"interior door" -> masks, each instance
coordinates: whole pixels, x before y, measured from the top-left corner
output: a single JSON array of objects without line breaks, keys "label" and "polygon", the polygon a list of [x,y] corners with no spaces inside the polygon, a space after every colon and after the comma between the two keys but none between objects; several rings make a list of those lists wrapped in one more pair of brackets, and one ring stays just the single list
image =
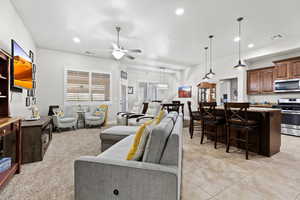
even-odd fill
[{"label": "interior door", "polygon": [[126,112],[127,110],[127,86],[125,85],[121,85],[121,103],[120,101],[121,107],[120,105],[121,109],[121,112]]}]

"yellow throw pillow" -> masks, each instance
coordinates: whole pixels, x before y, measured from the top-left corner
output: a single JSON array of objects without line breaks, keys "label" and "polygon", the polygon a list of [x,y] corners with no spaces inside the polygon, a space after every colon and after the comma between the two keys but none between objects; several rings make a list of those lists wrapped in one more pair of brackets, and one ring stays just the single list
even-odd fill
[{"label": "yellow throw pillow", "polygon": [[163,110],[161,110],[156,118],[156,120],[155,124],[158,125],[161,121],[163,118],[165,114],[165,111]]},{"label": "yellow throw pillow", "polygon": [[136,158],[138,157],[137,153],[141,154],[141,152],[138,152],[139,146],[142,138],[145,132],[147,126],[149,126],[156,120],[150,120],[144,123],[144,124],[140,126],[135,134],[135,136],[133,144],[131,146],[126,159],[129,160],[137,160]]},{"label": "yellow throw pillow", "polygon": [[135,135],[134,141],[132,145],[131,146],[126,159],[128,160],[132,160],[134,157],[136,153],[142,136],[144,132],[147,125],[145,124],[144,124],[140,126],[137,131]]}]

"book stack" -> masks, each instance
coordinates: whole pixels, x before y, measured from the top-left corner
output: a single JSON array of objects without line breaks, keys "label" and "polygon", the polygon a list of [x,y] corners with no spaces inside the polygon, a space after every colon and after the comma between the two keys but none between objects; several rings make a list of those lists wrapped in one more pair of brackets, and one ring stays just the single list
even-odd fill
[{"label": "book stack", "polygon": [[7,170],[11,167],[11,159],[10,157],[7,157],[0,159],[0,173],[1,173]]}]

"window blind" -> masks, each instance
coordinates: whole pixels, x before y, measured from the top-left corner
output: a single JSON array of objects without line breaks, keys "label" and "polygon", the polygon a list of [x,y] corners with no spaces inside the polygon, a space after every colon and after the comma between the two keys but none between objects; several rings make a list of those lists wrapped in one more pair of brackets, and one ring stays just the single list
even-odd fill
[{"label": "window blind", "polygon": [[97,73],[92,72],[91,75],[91,95],[92,101],[110,101],[110,76],[109,74]]},{"label": "window blind", "polygon": [[65,101],[110,101],[110,74],[102,73],[90,72],[71,70],[65,70]]},{"label": "window blind", "polygon": [[87,101],[90,99],[89,90],[89,72],[78,71],[68,70],[67,72],[67,76],[66,93],[66,97],[67,101]]}]

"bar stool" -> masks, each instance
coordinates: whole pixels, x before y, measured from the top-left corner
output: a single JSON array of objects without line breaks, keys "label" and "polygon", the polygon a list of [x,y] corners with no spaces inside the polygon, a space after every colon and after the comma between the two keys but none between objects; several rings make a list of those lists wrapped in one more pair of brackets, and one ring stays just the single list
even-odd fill
[{"label": "bar stool", "polygon": [[[218,138],[224,136],[221,134],[220,128],[225,128],[225,118],[221,116],[217,116],[216,113],[216,102],[200,102],[199,104],[199,108],[201,116],[202,122],[202,129],[201,144],[203,144],[204,135],[211,135],[214,139],[214,147],[216,150],[217,146]],[[211,131],[206,128],[209,127],[213,128],[213,130]]]},{"label": "bar stool", "polygon": [[[226,152],[229,153],[230,143],[233,140],[240,142],[245,143],[246,154],[246,158],[248,161],[248,156],[249,146],[254,145],[249,143],[249,133],[254,134],[255,134],[255,129],[259,128],[259,122],[258,122],[254,120],[249,120],[248,117],[248,113],[247,111],[250,105],[249,103],[225,103],[225,112],[227,131],[227,145]],[[242,134],[237,134],[235,138],[231,138],[231,130],[233,129],[237,130],[237,131]],[[259,135],[257,135],[257,154],[259,151]],[[238,136],[242,135],[245,137],[240,137]]]},{"label": "bar stool", "polygon": [[189,111],[190,119],[189,131],[191,139],[193,138],[193,135],[194,131],[201,130],[201,115],[199,111],[192,111],[191,105],[191,101],[189,101],[187,102]]}]

